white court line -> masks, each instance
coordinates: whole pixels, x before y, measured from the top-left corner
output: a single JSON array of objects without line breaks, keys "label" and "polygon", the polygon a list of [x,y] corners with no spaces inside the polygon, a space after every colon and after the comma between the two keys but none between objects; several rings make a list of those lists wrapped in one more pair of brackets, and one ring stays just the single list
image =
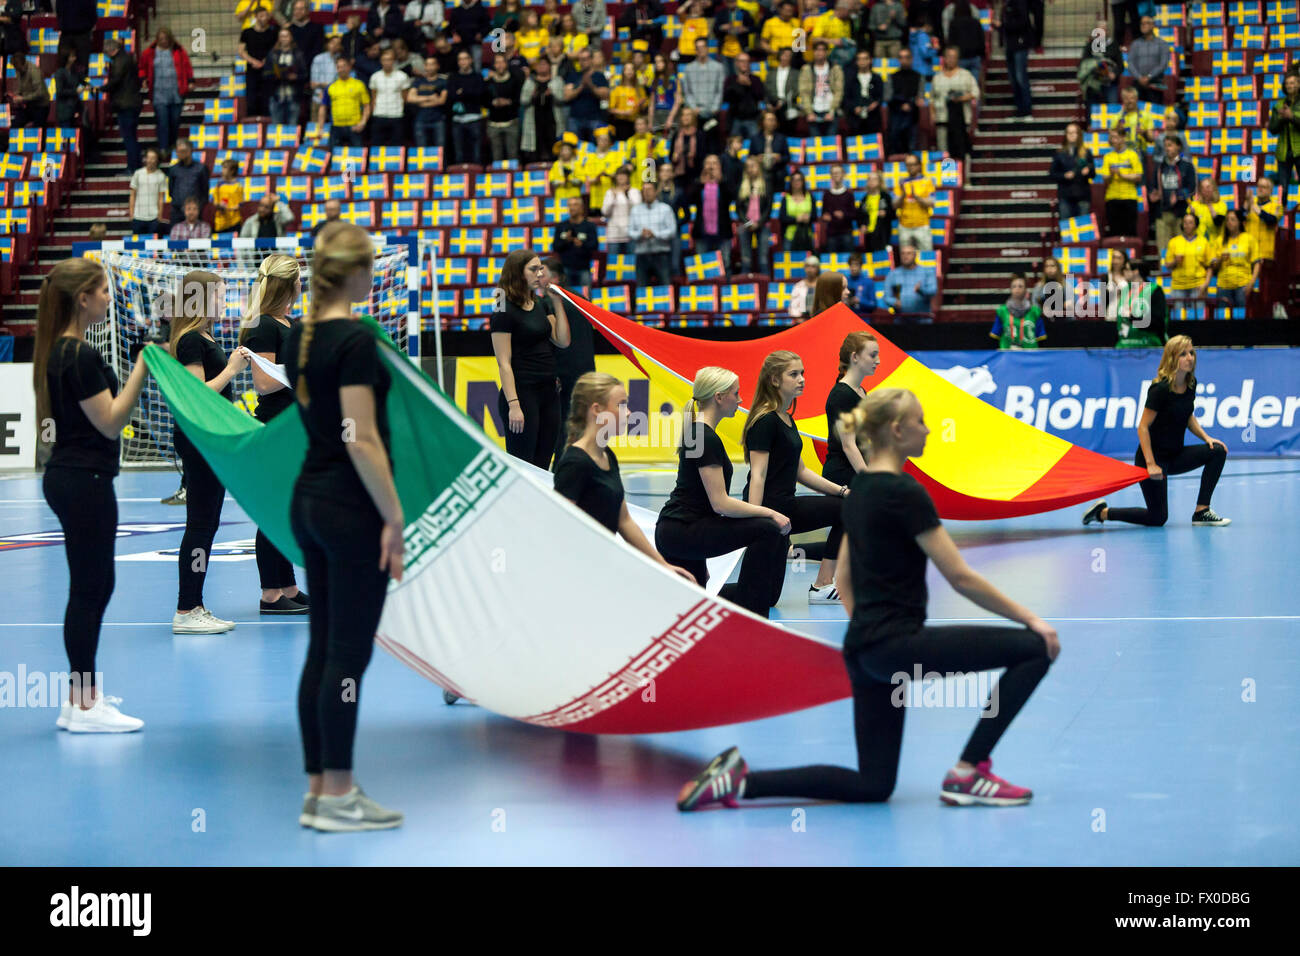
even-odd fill
[{"label": "white court line", "polygon": [[[151,502],[162,505],[162,502],[156,497],[141,497],[137,498],[127,497],[120,497],[117,499],[119,503],[147,503]],[[9,504],[45,504],[47,499],[41,498],[36,499],[0,499],[0,505]],[[227,494],[223,501],[234,501],[233,497]],[[179,506],[165,506],[168,507],[181,507]]]},{"label": "white court line", "polygon": [[[1091,623],[1132,622],[1208,622],[1231,621],[1279,621],[1300,620],[1300,615],[1265,615],[1261,616],[1171,617],[1055,617],[1042,618],[1048,622]],[[970,623],[1008,623],[1005,618],[993,617],[981,618],[927,618],[925,624]],[[773,619],[773,623],[803,624],[828,623],[837,623],[842,619],[794,619]]]},{"label": "white court line", "polygon": [[[100,627],[166,627],[170,629],[172,625],[170,621],[153,621],[149,622],[102,622]],[[26,623],[0,622],[0,627],[64,627],[62,622],[47,623],[37,622]],[[234,621],[238,627],[262,625],[269,625],[293,622],[283,621],[254,620],[250,621]],[[216,634],[181,634],[177,637],[194,637],[219,636]],[[309,615],[280,615],[284,617],[302,618],[305,624]]]}]

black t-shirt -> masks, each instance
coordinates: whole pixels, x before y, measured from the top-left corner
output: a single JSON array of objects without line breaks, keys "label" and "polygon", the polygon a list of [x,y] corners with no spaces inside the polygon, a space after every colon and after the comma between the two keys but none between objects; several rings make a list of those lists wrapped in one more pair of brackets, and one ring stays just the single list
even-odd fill
[{"label": "black t-shirt", "polygon": [[516,384],[531,385],[553,381],[557,376],[556,350],[551,341],[552,327],[549,318],[553,308],[549,298],[543,299],[534,298],[533,308],[526,311],[508,300],[504,301],[504,311],[492,313],[489,326],[491,333],[508,333],[511,338],[511,365]]},{"label": "black t-shirt", "polygon": [[863,400],[856,390],[841,380],[835,384],[828,396],[825,404],[828,450],[822,474],[831,480],[846,484],[851,480],[853,469],[845,453],[836,427],[841,415],[852,411]]},{"label": "black t-shirt", "polygon": [[[286,347],[292,325],[286,325],[269,315],[263,314],[258,317],[258,324],[248,331],[242,344],[252,352],[273,354],[275,363],[285,365],[287,356]],[[295,402],[292,389],[284,388],[258,397],[254,418],[264,423],[269,422]]]},{"label": "black t-shirt", "polygon": [[602,470],[585,450],[571,445],[566,449],[555,468],[554,489],[575,503],[584,511],[611,531],[617,533],[624,497],[617,457],[611,449],[606,449],[610,467],[608,471]]},{"label": "black t-shirt", "polygon": [[115,476],[119,469],[119,439],[106,437],[91,423],[79,403],[107,389],[114,398],[119,390],[118,379],[97,350],[82,340],[63,335],[52,345],[47,365],[46,376],[55,431],[51,454],[47,467],[58,466],[86,469]]},{"label": "black t-shirt", "polygon": [[1158,460],[1174,458],[1184,448],[1184,434],[1194,410],[1195,395],[1193,389],[1188,388],[1181,394],[1174,393],[1170,381],[1152,382],[1148,389],[1145,407],[1155,410],[1156,416],[1149,429],[1152,450]]},{"label": "black t-shirt", "polygon": [[[210,381],[219,375],[227,367],[228,358],[220,346],[196,329],[182,335],[176,344],[175,357],[183,366],[202,365],[205,381]],[[221,390],[220,394],[228,400],[233,400],[233,380]]]},{"label": "black t-shirt", "polygon": [[[334,319],[314,323],[307,364],[304,373],[308,388],[309,406],[297,405],[310,441],[307,454],[294,491],[349,507],[373,503],[349,456],[344,439],[344,428],[339,391],[342,386],[368,385],[374,388],[377,427],[385,449],[391,453],[386,401],[392,378],[379,355],[377,343],[368,329],[349,319]],[[290,382],[298,383],[298,354],[303,325],[295,322],[287,341],[286,372]]]},{"label": "black t-shirt", "polygon": [[264,31],[259,31],[249,26],[240,33],[240,42],[244,44],[248,54],[256,60],[265,60],[277,43],[278,35],[278,30],[271,26]]},{"label": "black t-shirt", "polygon": [[844,531],[849,540],[850,572],[855,609],[845,639],[845,650],[915,631],[924,625],[928,594],[925,578],[927,558],[914,537],[941,524],[933,503],[925,489],[911,475],[880,472],[861,472],[854,476],[843,510]]},{"label": "black t-shirt", "polygon": [[[747,451],[769,452],[769,456],[762,505],[773,508],[775,502],[788,501],[796,496],[796,480],[803,447],[802,438],[792,421],[788,426],[777,412],[768,412],[754,422],[747,432]],[[749,501],[750,480],[747,479],[743,494],[744,501]]]},{"label": "black t-shirt", "polygon": [[696,421],[687,429],[682,446],[678,449],[679,465],[676,486],[661,510],[659,517],[685,521],[692,521],[712,516],[714,512],[700,475],[700,469],[715,466],[723,468],[724,490],[729,493],[734,469],[723,443],[714,430],[705,423]]}]

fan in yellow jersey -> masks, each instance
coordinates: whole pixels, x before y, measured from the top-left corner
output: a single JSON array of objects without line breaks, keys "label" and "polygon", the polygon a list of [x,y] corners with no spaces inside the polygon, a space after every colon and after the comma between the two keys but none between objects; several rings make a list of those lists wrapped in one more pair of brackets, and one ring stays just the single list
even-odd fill
[{"label": "fan in yellow jersey", "polygon": [[645,115],[649,101],[644,89],[639,86],[635,72],[635,68],[631,62],[622,64],[617,83],[611,85],[607,112],[614,132],[614,138],[620,141],[628,139],[633,133],[633,123],[638,115]]},{"label": "fan in yellow jersey", "polygon": [[1277,225],[1284,212],[1281,202],[1273,196],[1274,185],[1270,179],[1266,177],[1260,179],[1246,209],[1245,227],[1247,233],[1255,240],[1258,255],[1261,260],[1272,260],[1274,256]]},{"label": "fan in yellow jersey", "polygon": [[613,130],[606,125],[595,130],[596,147],[580,157],[580,175],[586,187],[589,197],[588,206],[593,209],[601,208],[605,192],[613,182],[614,173],[626,160],[621,150],[613,148]]},{"label": "fan in yellow jersey", "polygon": [[1109,135],[1109,151],[1103,155],[1097,170],[1100,177],[1106,183],[1105,196],[1106,230],[1107,236],[1137,236],[1138,186],[1143,177],[1143,165],[1140,155],[1126,143],[1123,127],[1116,126],[1111,129]]},{"label": "fan in yellow jersey", "polygon": [[548,175],[548,180],[552,188],[552,195],[557,198],[563,200],[582,196],[584,184],[581,175],[580,163],[576,152],[579,142],[578,136],[571,132],[565,132],[554,148],[559,157],[553,164]]},{"label": "fan in yellow jersey", "polygon": [[1240,212],[1235,209],[1229,209],[1224,219],[1224,235],[1222,241],[1214,248],[1218,272],[1217,285],[1220,304],[1235,308],[1245,308],[1248,293],[1254,290],[1259,275],[1261,263],[1254,240],[1244,229],[1244,222]]},{"label": "fan in yellow jersey", "polygon": [[516,39],[520,54],[527,63],[532,63],[544,50],[550,38],[550,32],[541,25],[537,11],[531,9],[523,10],[521,18],[520,27],[516,35]]},{"label": "fan in yellow jersey", "polygon": [[710,39],[712,23],[706,15],[704,0],[686,0],[678,6],[676,15],[681,24],[678,52],[680,57],[688,62],[695,59],[695,39]]},{"label": "fan in yellow jersey", "polygon": [[1204,178],[1198,184],[1197,194],[1189,203],[1189,209],[1198,216],[1198,234],[1204,237],[1212,245],[1220,241],[1223,234],[1223,221],[1228,208],[1226,201],[1220,199],[1217,187],[1211,178]]},{"label": "fan in yellow jersey", "polygon": [[778,66],[778,53],[784,49],[791,49],[797,31],[802,31],[802,26],[794,17],[795,5],[793,0],[781,0],[777,7],[777,16],[769,18],[764,24],[760,36],[760,46],[768,53],[768,65],[773,68]]},{"label": "fan in yellow jersey", "polygon": [[666,138],[651,136],[649,122],[646,116],[638,116],[634,123],[634,134],[623,145],[627,160],[632,170],[632,188],[639,190],[645,181],[658,181],[655,175],[646,176],[647,171],[657,169],[658,160],[665,160],[669,157]]},{"label": "fan in yellow jersey", "polygon": [[[1163,255],[1162,263],[1172,269],[1171,290],[1167,297],[1172,315],[1175,304],[1205,297],[1210,279],[1210,268],[1214,260],[1213,251],[1208,240],[1198,234],[1199,220],[1195,214],[1189,211],[1181,219],[1182,233],[1170,240]],[[1200,308],[1195,308],[1184,318],[1202,318]]]}]

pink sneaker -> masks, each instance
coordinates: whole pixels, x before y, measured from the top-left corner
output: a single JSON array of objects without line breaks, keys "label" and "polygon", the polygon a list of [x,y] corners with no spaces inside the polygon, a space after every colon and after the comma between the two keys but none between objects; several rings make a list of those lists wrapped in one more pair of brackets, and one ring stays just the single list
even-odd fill
[{"label": "pink sneaker", "polygon": [[700,809],[713,803],[720,803],[730,808],[738,808],[740,788],[747,774],[747,766],[737,747],[733,747],[714,758],[708,766],[690,782],[684,785],[679,793],[677,804],[679,811],[690,811]]},{"label": "pink sneaker", "polygon": [[954,806],[985,805],[990,806],[1017,806],[1029,803],[1032,797],[1032,791],[1012,784],[993,774],[991,760],[985,760],[978,764],[975,771],[968,777],[958,777],[950,770],[944,780],[940,797],[944,803]]}]

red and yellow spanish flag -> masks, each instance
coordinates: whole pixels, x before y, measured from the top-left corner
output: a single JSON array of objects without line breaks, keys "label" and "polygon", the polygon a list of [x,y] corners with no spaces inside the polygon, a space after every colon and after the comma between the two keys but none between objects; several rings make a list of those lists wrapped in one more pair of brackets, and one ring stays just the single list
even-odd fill
[{"label": "red and yellow spanish flag", "polygon": [[[567,292],[570,299],[615,346],[682,407],[691,399],[691,383],[702,366],[721,366],[739,374],[742,403],[753,395],[756,377],[767,353],[788,349],[803,358],[806,389],[792,412],[801,432],[814,441],[804,450],[811,466],[820,468],[815,456],[824,457],[828,432],[823,402],[838,378],[838,350],[845,336],[852,331],[872,331],[879,343],[881,361],[874,375],[863,382],[865,390],[894,386],[911,390],[921,402],[931,431],[924,454],[908,463],[908,470],[927,488],[942,518],[981,520],[1041,513],[1097,498],[1147,478],[1145,470],[1081,448],[1008,415],[938,376],[857,317],[848,307],[840,304],[797,326],[762,338],[738,342],[719,342],[689,338],[639,325]],[[747,408],[743,404],[740,413],[720,426],[719,433],[733,454],[739,452]]]}]

